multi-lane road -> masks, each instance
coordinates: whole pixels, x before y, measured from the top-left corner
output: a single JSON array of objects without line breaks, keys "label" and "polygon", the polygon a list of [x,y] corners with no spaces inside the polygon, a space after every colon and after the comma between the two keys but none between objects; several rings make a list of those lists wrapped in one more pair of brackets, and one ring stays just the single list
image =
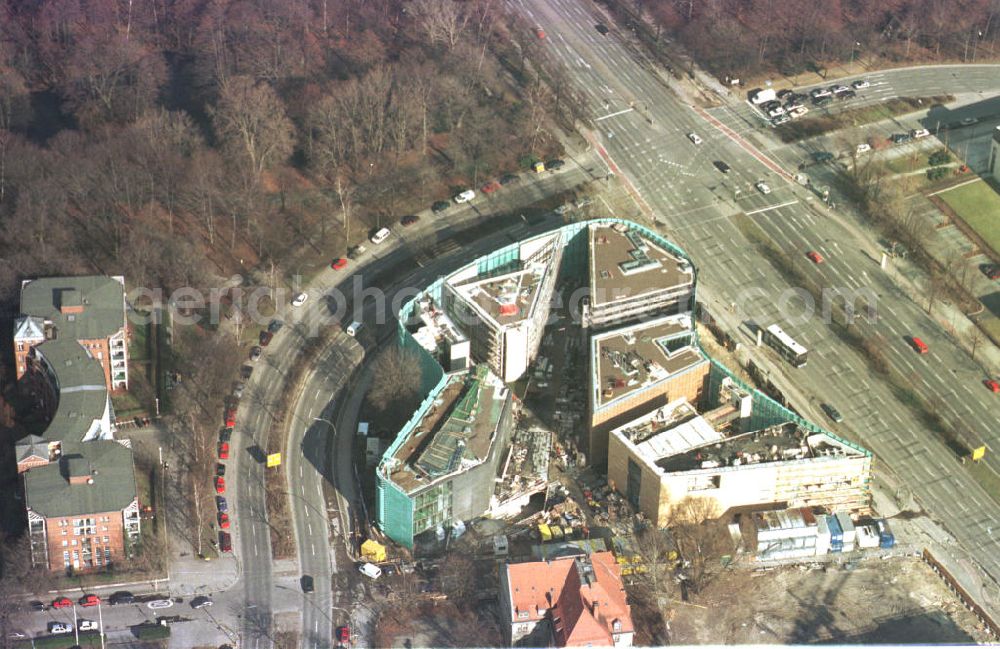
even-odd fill
[{"label": "multi-lane road", "polygon": [[[867,365],[857,351],[840,340],[819,315],[803,317],[803,302],[788,292],[789,285],[746,239],[734,223],[735,214],[747,214],[780,248],[795,259],[814,249],[827,257],[822,265],[801,264],[822,286],[871,291],[877,299],[877,317],[866,330],[879,335],[890,363],[926,398],[935,399],[944,418],[993,448],[1000,448],[1000,400],[982,387],[983,371],[877,264],[878,250],[873,236],[851,218],[823,207],[776,169],[786,161],[770,152],[782,146],[738,116],[743,101],[706,111],[687,104],[668,88],[663,77],[615,32],[601,36],[594,24],[608,20],[591,5],[567,0],[509,0],[509,5],[546,30],[546,45],[561,59],[589,101],[591,124],[610,159],[635,188],[666,235],[681,244],[700,267],[700,298],[735,329],[751,320],[766,324],[777,322],[811,350],[809,366],[795,371],[761,354],[793,387],[808,395],[808,403],[795,404],[820,421],[819,402],[832,402],[848,418],[843,426],[829,426],[857,437],[893,468],[931,516],[940,521],[991,575],[1000,577],[1000,560],[992,527],[1000,517],[1000,509],[962,467],[956,457]],[[878,87],[900,96],[969,92],[995,94],[1000,88],[996,66],[897,70],[877,76]],[[917,355],[905,340],[915,334],[930,344],[930,354]],[[773,190],[766,196],[753,188],[758,180],[765,180]],[[733,169],[722,175],[711,163],[724,159]],[[685,134],[696,131],[705,142],[695,146]]]}]

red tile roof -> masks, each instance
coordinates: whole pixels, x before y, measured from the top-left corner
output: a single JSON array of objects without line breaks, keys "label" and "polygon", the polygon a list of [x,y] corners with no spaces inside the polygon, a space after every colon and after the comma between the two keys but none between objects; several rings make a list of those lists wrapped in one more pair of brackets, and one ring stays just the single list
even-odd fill
[{"label": "red tile roof", "polygon": [[[614,645],[612,633],[628,633],[634,630],[618,566],[611,552],[597,552],[588,557],[556,559],[552,561],[511,564],[507,566],[512,606],[511,622],[542,619],[548,616],[552,619],[556,645],[565,647],[593,645],[598,646]],[[523,618],[518,615],[525,611],[529,615]],[[618,631],[614,630],[616,621],[620,625]]]}]

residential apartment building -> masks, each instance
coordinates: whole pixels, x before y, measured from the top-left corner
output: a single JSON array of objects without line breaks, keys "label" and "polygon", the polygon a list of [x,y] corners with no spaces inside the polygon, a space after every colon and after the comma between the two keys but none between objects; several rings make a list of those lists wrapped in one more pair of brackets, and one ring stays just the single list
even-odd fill
[{"label": "residential apartment building", "polygon": [[125,559],[140,533],[139,507],[131,448],[126,440],[98,440],[83,443],[67,442],[60,444],[59,452],[50,463],[32,468],[24,473],[26,505],[33,562],[37,565],[46,565],[52,571],[86,572],[109,567]]},{"label": "residential apartment building", "polygon": [[481,516],[489,509],[514,426],[514,402],[510,389],[483,364],[469,372],[445,376],[438,388],[432,391],[383,456],[377,469],[376,516],[379,527],[388,537],[409,548],[413,548],[416,537]]},{"label": "residential apartment building", "polygon": [[16,468],[23,476],[34,564],[47,566],[51,571],[86,571],[104,569],[128,556],[128,546],[139,537],[140,522],[132,453],[128,440],[114,440],[115,420],[110,391],[128,389],[128,336],[123,277],[89,277],[31,279],[22,283],[21,314],[15,321],[13,341],[16,372],[22,391],[29,395],[48,422],[44,435],[32,435],[15,443]]},{"label": "residential apartment building", "polygon": [[443,309],[470,341],[473,358],[490,366],[494,373],[506,382],[515,381],[523,375],[534,358],[550,311],[550,305],[562,253],[562,235],[559,230],[528,239],[508,248],[500,255],[468,265],[448,277],[442,291]]},{"label": "residential apartment building", "polygon": [[596,329],[632,322],[650,316],[688,312],[692,310],[694,301],[695,275],[693,266],[680,250],[658,237],[654,239],[646,230],[621,222],[612,223],[600,221],[588,224],[589,250],[589,303],[584,306],[582,317],[584,326]]},{"label": "residential apartment building", "polygon": [[103,371],[103,382],[109,390],[128,389],[128,348],[124,277],[86,276],[63,278],[45,278],[23,281],[21,291],[21,315],[15,320],[14,347],[16,374],[19,380],[29,371],[31,352],[53,341],[77,343],[92,358],[97,360]]},{"label": "residential apartment building", "polygon": [[629,647],[633,645],[634,627],[618,564],[611,552],[603,551],[557,559],[505,565],[500,572],[500,603],[505,646],[560,647]]},{"label": "residential apartment building", "polygon": [[590,337],[590,395],[588,403],[589,435],[589,464],[600,465],[607,460],[608,436],[613,428],[649,410],[680,398],[699,404],[705,388],[711,364],[697,345],[692,320],[688,313],[658,317],[594,334]]}]

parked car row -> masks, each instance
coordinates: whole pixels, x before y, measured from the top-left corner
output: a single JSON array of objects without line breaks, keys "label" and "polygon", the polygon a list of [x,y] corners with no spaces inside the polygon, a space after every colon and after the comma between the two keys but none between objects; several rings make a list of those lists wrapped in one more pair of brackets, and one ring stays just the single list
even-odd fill
[{"label": "parked car row", "polygon": [[[448,210],[452,204],[464,204],[476,199],[476,191],[472,189],[466,189],[453,196],[451,201],[440,200],[433,203],[431,209],[434,214],[440,214]],[[485,182],[479,189],[483,194],[490,195],[507,186],[519,183],[521,179],[519,175],[512,173],[503,174],[499,179],[491,179]],[[554,171],[561,169],[566,163],[560,159],[556,159],[546,162],[536,162],[533,166],[533,171],[541,173],[547,170]],[[416,221],[418,217],[414,216],[404,218],[400,223],[405,226],[410,225]],[[412,218],[412,222],[405,221]]]}]

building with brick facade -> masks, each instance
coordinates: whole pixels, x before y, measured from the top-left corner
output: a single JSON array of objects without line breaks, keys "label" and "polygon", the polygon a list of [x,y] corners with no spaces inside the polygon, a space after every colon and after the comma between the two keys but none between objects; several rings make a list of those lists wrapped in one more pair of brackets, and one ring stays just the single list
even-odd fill
[{"label": "building with brick facade", "polygon": [[116,440],[111,391],[128,389],[128,334],[123,277],[86,277],[30,279],[22,283],[21,314],[15,320],[13,341],[16,372],[22,391],[32,397],[48,423],[42,435],[31,435],[15,443],[17,470],[23,475],[33,561],[54,571],[87,571],[105,568],[128,556],[128,548],[139,536],[139,510],[130,440]]},{"label": "building with brick facade", "polygon": [[88,442],[66,442],[59,444],[58,452],[44,465],[34,467],[24,473],[26,503],[33,560],[36,565],[46,565],[53,571],[85,572],[110,567],[128,557],[131,545],[137,540],[140,532],[139,508],[131,447],[128,440],[96,440]]}]

